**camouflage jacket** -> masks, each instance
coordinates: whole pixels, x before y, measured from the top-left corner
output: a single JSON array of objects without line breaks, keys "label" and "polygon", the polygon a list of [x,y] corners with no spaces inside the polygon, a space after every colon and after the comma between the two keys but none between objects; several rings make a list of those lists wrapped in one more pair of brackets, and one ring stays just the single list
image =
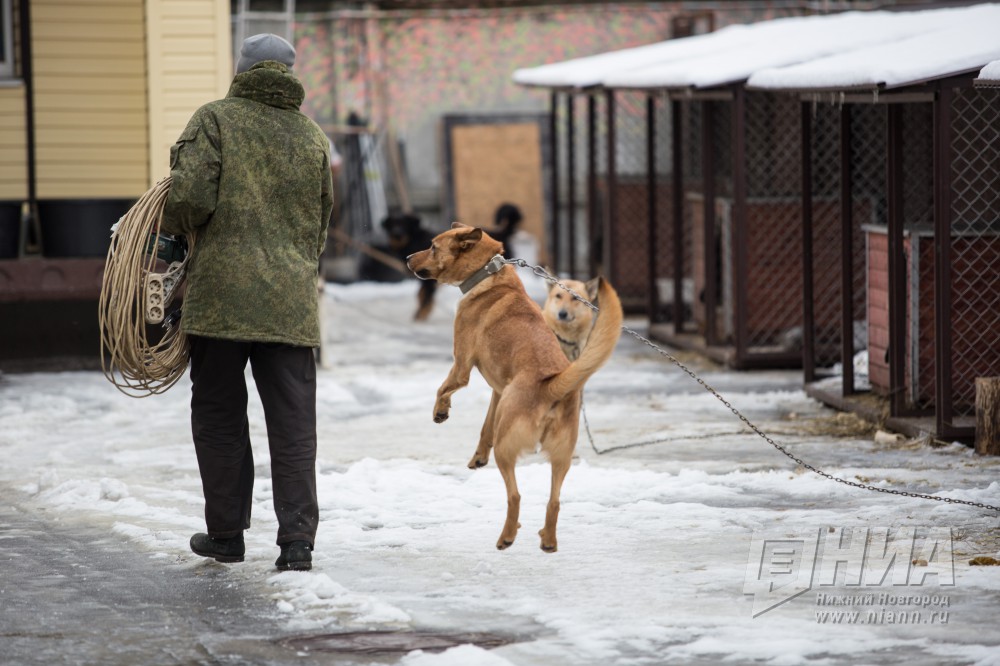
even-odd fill
[{"label": "camouflage jacket", "polygon": [[304,88],[283,64],[266,60],[234,78],[226,98],[206,104],[196,111],[170,152],[172,184],[165,205],[161,229],[172,234],[198,233],[189,266],[181,326],[186,333],[229,340],[275,342],[312,347],[320,345],[316,281],[333,201],[328,139],[319,127],[298,110],[304,98]]}]

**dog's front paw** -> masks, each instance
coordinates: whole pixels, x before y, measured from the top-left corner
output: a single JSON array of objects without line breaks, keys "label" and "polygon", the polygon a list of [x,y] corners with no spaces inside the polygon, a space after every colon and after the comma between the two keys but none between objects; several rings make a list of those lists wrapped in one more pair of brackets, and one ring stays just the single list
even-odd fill
[{"label": "dog's front paw", "polygon": [[433,419],[435,423],[442,423],[448,419],[450,410],[450,399],[444,398],[445,399],[439,398],[436,402],[433,413]]}]

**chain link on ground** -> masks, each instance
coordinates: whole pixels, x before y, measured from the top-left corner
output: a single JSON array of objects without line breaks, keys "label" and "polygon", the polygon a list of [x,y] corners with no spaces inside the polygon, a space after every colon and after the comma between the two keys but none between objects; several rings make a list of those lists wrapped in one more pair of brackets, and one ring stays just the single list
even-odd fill
[{"label": "chain link on ground", "polygon": [[[622,325],[623,331],[670,361],[689,376],[726,407],[748,428],[785,456],[803,468],[832,481],[853,487],[893,495],[936,501],[951,504],[961,504],[1000,513],[1000,506],[996,506],[974,501],[931,495],[879,487],[838,477],[805,462],[788,451],[760,429],[704,380],[671,354],[634,330]],[[522,259],[503,259],[504,263],[531,270],[536,276],[562,289],[594,311],[599,314],[599,308],[551,275],[543,267],[531,265]],[[597,449],[591,436],[591,445],[599,455],[610,451],[637,447],[671,440],[666,439],[643,442],[615,447],[601,451]],[[590,436],[589,424],[584,416],[588,436]]]}]

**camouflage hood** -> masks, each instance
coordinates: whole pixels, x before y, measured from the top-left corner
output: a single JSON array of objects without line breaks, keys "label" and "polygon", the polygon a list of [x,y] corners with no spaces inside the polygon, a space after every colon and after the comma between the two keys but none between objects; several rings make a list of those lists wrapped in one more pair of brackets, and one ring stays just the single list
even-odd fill
[{"label": "camouflage hood", "polygon": [[237,97],[247,99],[281,109],[297,110],[303,102],[305,95],[304,88],[285,65],[276,61],[265,61],[255,65],[249,70],[235,76],[226,97]]}]

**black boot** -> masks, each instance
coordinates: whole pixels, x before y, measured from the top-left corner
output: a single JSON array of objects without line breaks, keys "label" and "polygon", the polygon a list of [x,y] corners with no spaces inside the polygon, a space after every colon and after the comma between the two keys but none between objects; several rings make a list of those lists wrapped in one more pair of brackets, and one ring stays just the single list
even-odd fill
[{"label": "black boot", "polygon": [[197,533],[190,538],[190,548],[196,554],[203,557],[213,558],[219,562],[225,563],[244,562],[245,545],[242,533],[237,536],[229,538],[212,538],[204,533]]},{"label": "black boot", "polygon": [[311,562],[312,558],[311,553],[313,546],[306,541],[301,540],[279,545],[282,551],[275,563],[278,570],[284,571],[288,570],[303,571],[311,570]]}]

